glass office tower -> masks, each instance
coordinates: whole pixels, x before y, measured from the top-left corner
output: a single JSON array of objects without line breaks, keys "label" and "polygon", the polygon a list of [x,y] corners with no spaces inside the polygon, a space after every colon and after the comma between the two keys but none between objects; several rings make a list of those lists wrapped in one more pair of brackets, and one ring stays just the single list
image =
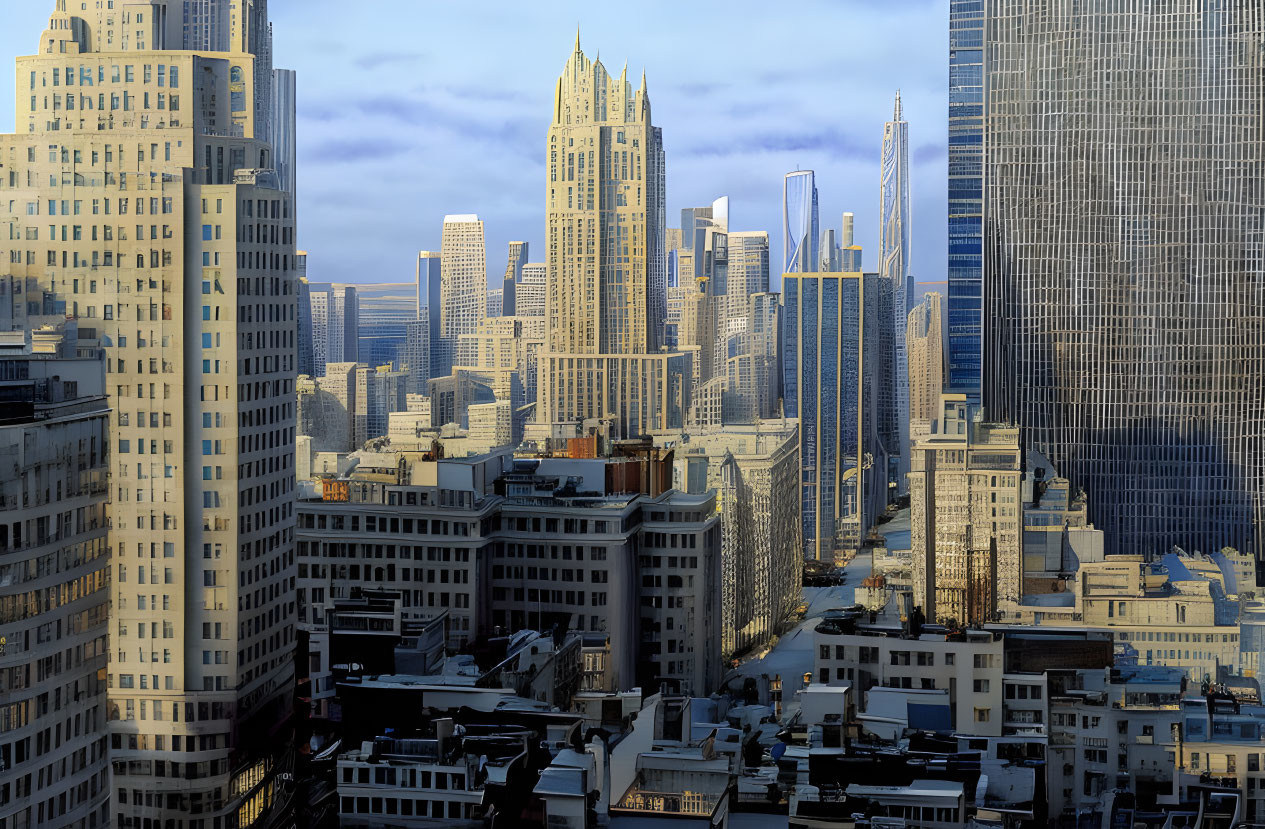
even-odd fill
[{"label": "glass office tower", "polygon": [[[819,223],[818,197],[813,170],[790,172],[784,178],[783,217],[784,221],[782,274],[812,272],[818,267]],[[797,330],[793,325],[783,323],[783,408],[786,417],[798,417],[797,370],[794,356],[799,348],[794,338]]]},{"label": "glass office tower", "polygon": [[985,0],[950,0],[950,56],[948,175],[948,288],[947,307],[948,329],[948,387],[978,401],[980,393],[982,310],[982,150],[984,93],[983,78],[983,9]]},{"label": "glass office tower", "polygon": [[886,463],[876,425],[879,338],[872,334],[891,318],[891,291],[877,273],[784,273],[783,290],[783,325],[792,331],[795,350],[787,357],[794,370],[800,421],[802,538],[805,558],[832,561],[839,550],[859,547],[887,495]]},{"label": "glass office tower", "polygon": [[1258,0],[1170,0],[1161,12],[1144,3],[1085,4],[1064,0],[988,0],[984,59],[987,100],[984,141],[985,223],[984,401],[991,420],[1012,420],[1022,425],[1027,443],[1088,493],[1092,520],[1105,532],[1108,552],[1161,554],[1177,546],[1211,553],[1226,545],[1261,555],[1265,471],[1265,100],[1260,56],[1265,49],[1265,19]]}]

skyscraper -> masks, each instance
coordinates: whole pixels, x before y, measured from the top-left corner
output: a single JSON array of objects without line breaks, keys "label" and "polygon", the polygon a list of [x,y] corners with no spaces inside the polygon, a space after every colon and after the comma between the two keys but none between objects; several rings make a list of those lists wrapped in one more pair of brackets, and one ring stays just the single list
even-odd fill
[{"label": "skyscraper", "polygon": [[899,491],[904,492],[908,462],[909,426],[908,377],[905,338],[908,310],[912,300],[912,282],[909,271],[909,172],[908,124],[903,117],[900,95],[897,91],[892,120],[885,123],[881,157],[880,240],[880,273],[887,280],[892,296],[892,318],[886,327],[891,347],[884,347],[884,375],[880,400],[880,434],[886,446],[890,464],[889,475]]},{"label": "skyscraper", "polygon": [[948,288],[946,300],[948,343],[948,387],[966,394],[972,400],[979,402],[981,388],[982,319],[983,199],[982,145],[984,113],[983,58],[984,0],[950,0],[948,141]]},{"label": "skyscraper", "polygon": [[983,60],[987,93],[984,134],[985,297],[984,398],[988,418],[1020,423],[1028,444],[1089,495],[1090,515],[1112,551],[1162,555],[1177,546],[1210,553],[1226,545],[1265,556],[1265,297],[1265,107],[1258,53],[1265,47],[1265,21],[1258,2],[1179,0],[1159,11],[1139,2],[1104,8],[1061,0],[988,0]]},{"label": "skyscraper", "polygon": [[297,120],[297,76],[294,70],[273,69],[270,121],[272,126],[272,140],[275,156],[276,171],[280,181],[280,188],[289,194],[293,203],[297,205],[297,147],[296,142]]},{"label": "skyscraper", "polygon": [[870,335],[891,318],[882,279],[876,274],[810,273],[783,274],[783,324],[787,342],[796,346],[786,360],[794,367],[800,425],[802,539],[805,558],[831,561],[839,548],[858,548],[876,515],[876,506],[885,502],[887,486],[886,463],[876,431],[876,386],[879,352],[877,339]]},{"label": "skyscraper", "polygon": [[451,371],[458,339],[461,335],[474,333],[487,315],[487,286],[486,253],[483,224],[475,214],[445,215],[441,241],[438,364],[433,376],[443,376]]},{"label": "skyscraper", "polygon": [[944,390],[945,380],[945,358],[942,296],[932,291],[909,313],[905,337],[908,358],[909,412],[911,434],[924,431],[929,423],[940,415],[940,397]]},{"label": "skyscraper", "polygon": [[517,285],[522,281],[523,273],[523,267],[527,264],[529,247],[529,243],[522,241],[511,241],[509,245],[508,261],[504,279],[501,297],[501,316],[515,316],[517,312],[516,307],[516,301]]},{"label": "skyscraper", "polygon": [[920,608],[929,622],[953,625],[975,625],[1012,618],[1023,594],[1022,533],[1023,511],[1022,485],[1023,471],[1017,426],[984,422],[962,393],[941,395],[929,430],[914,438],[910,478],[913,606]]},{"label": "skyscraper", "polygon": [[[274,775],[284,759],[293,694],[294,606],[287,592],[293,573],[296,279],[293,205],[276,180],[272,147],[265,139],[270,98],[258,81],[271,76],[266,5],[241,1],[230,6],[229,52],[182,51],[181,16],[175,3],[158,2],[121,8],[60,2],[34,56],[18,58],[17,135],[0,135],[6,174],[0,181],[0,222],[17,231],[0,242],[0,278],[36,287],[15,323],[24,329],[77,316],[81,348],[105,350],[110,366],[110,543],[112,555],[109,686],[115,827],[187,824],[190,812],[207,825],[247,825],[272,801]],[[50,654],[68,646],[55,639],[45,646]]]},{"label": "skyscraper", "polygon": [[539,364],[537,424],[572,424],[593,418],[608,419],[618,435],[631,436],[678,425],[689,399],[685,378],[688,357],[661,352],[666,316],[664,238],[664,160],[660,128],[653,126],[645,76],[635,92],[625,72],[612,78],[600,61],[591,61],[582,53],[578,39],[555,88],[553,115],[546,144],[546,247],[548,258],[547,342]]},{"label": "skyscraper", "polygon": [[863,270],[862,259],[862,247],[854,243],[854,214],[846,211],[842,216],[842,224],[840,240],[840,270],[844,272],[859,272]]},{"label": "skyscraper", "polygon": [[[819,224],[818,197],[813,170],[788,173],[784,179],[783,208],[783,256],[782,273],[812,273],[819,263]],[[796,385],[798,369],[795,359],[799,346],[791,337],[796,329],[784,323],[782,328],[783,342],[783,409],[787,417],[798,417],[798,390]]]},{"label": "skyscraper", "polygon": [[818,243],[820,238],[818,198],[814,170],[788,172],[784,180],[783,217],[784,221],[782,273],[813,272],[819,263]]},{"label": "skyscraper", "polygon": [[313,344],[313,370],[315,376],[324,376],[326,364],[344,362],[356,362],[358,358],[358,300],[355,286],[326,283],[309,282],[307,289],[310,307]]},{"label": "skyscraper", "polygon": [[406,334],[406,364],[403,368],[408,375],[408,394],[428,394],[428,380],[440,373],[437,361],[439,347],[441,295],[440,287],[441,271],[441,254],[434,251],[419,251],[416,268],[417,320],[409,324]]},{"label": "skyscraper", "polygon": [[229,51],[229,0],[182,0],[183,47],[187,50],[221,52]]},{"label": "skyscraper", "polygon": [[525,263],[522,270],[522,278],[515,290],[515,312],[518,317],[545,317],[545,312],[548,269],[546,263]]}]

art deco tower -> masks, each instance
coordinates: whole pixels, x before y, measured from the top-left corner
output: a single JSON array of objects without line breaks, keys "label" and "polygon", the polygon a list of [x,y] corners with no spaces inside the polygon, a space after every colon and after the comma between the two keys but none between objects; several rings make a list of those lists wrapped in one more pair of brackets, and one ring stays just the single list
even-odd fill
[{"label": "art deco tower", "polygon": [[[229,51],[184,51],[182,6],[174,0],[106,4],[59,1],[33,56],[18,58],[17,133],[0,137],[0,321],[16,330],[77,317],[80,349],[105,352],[108,366],[111,589],[110,664],[102,671],[108,685],[114,826],[247,827],[274,802],[273,777],[284,764],[293,687],[293,533],[297,271],[292,203],[276,182],[272,145],[263,139],[270,99],[256,84],[264,58],[244,45],[270,51],[264,2],[231,3]],[[68,646],[55,640],[46,644],[50,655]]]},{"label": "art deco tower", "polygon": [[[1265,17],[1257,0],[1171,0],[1160,9],[1148,3],[1083,4],[1072,0],[988,0],[984,5],[984,393],[988,419],[1018,422],[1030,446],[1046,454],[1054,467],[1087,492],[1092,515],[1111,552],[1164,554],[1176,546],[1211,553],[1227,545],[1265,555],[1265,172],[1265,99],[1259,54],[1265,49]],[[955,322],[950,281],[950,331]]]},{"label": "art deco tower", "polygon": [[634,436],[649,430],[678,426],[689,393],[683,382],[689,358],[661,352],[666,318],[664,179],[664,158],[660,128],[653,126],[645,76],[635,92],[624,71],[618,78],[611,77],[600,61],[591,61],[581,52],[579,37],[556,85],[553,115],[546,142],[546,242],[548,277],[546,352],[541,356],[537,423],[542,424],[575,424],[594,417],[610,421],[617,435]]}]

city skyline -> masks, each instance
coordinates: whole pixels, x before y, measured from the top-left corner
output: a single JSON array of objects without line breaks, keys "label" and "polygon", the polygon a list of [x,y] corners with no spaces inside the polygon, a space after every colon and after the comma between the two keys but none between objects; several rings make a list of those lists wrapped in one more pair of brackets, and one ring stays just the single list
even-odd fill
[{"label": "city skyline", "polygon": [[[269,10],[277,33],[274,63],[298,71],[299,248],[307,251],[314,282],[403,282],[412,278],[418,249],[439,249],[444,214],[477,212],[486,223],[489,281],[499,281],[509,240],[544,245],[545,219],[538,193],[546,172],[538,148],[548,129],[549,100],[558,69],[556,56],[569,51],[578,21],[585,45],[639,78],[644,65],[654,100],[656,121],[665,128],[669,225],[682,209],[729,195],[734,209],[733,230],[780,233],[782,175],[797,168],[816,170],[824,228],[837,226],[842,211],[856,214],[857,240],[867,251],[866,269],[877,270],[879,143],[898,87],[916,139],[911,147],[914,237],[912,271],[917,281],[940,281],[944,278],[947,0],[920,0],[882,9],[864,1],[806,6],[803,12],[838,30],[902,31],[904,38],[881,38],[798,58],[792,70],[774,49],[789,38],[789,23],[754,3],[739,3],[721,19],[684,16],[680,9],[657,3],[641,22],[575,3],[539,12],[508,6],[491,15],[446,6],[427,11],[429,21],[452,35],[422,43],[403,27],[382,27],[376,22],[391,15],[410,19],[414,9],[390,1],[372,4],[382,12],[342,23],[337,45],[325,32],[324,0],[302,6],[274,1]],[[52,8],[52,0],[7,4],[0,49],[11,55],[30,54]],[[0,73],[0,131],[11,130],[13,77]],[[354,136],[365,127],[380,130],[378,139],[357,143]],[[912,54],[921,56],[917,65],[892,71]],[[535,44],[530,50],[508,45],[523,37]],[[774,105],[783,113],[773,122],[762,116]],[[840,99],[839,106],[821,106],[826,94]],[[751,44],[739,61],[734,43]],[[759,106],[744,102],[758,88]]]}]

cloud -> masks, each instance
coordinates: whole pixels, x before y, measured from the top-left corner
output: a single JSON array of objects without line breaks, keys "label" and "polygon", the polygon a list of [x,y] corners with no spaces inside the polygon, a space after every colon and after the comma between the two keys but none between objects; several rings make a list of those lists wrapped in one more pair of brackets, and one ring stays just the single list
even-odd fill
[{"label": "cloud", "polygon": [[872,142],[863,144],[853,137],[832,128],[814,131],[787,131],[756,133],[746,135],[726,136],[726,141],[688,146],[677,152],[684,157],[726,157],[740,155],[800,152],[824,153],[833,160],[870,160],[878,154]]},{"label": "cloud", "polygon": [[384,160],[395,157],[407,152],[408,148],[405,144],[389,139],[362,136],[352,139],[328,139],[318,142],[304,152],[304,160],[328,163],[349,163]]},{"label": "cloud", "polygon": [[914,149],[911,162],[915,165],[919,165],[937,162],[946,157],[947,153],[947,146],[938,143],[934,144],[923,144]]},{"label": "cloud", "polygon": [[424,59],[425,55],[415,52],[379,52],[360,56],[353,61],[357,67],[366,70],[372,70],[390,65],[415,63]]}]

